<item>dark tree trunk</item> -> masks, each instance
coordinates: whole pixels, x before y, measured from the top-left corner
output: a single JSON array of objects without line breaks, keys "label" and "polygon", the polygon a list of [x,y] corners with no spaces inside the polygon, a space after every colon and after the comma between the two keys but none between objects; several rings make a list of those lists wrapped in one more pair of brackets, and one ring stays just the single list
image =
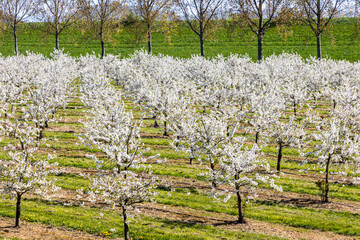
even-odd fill
[{"label": "dark tree trunk", "polygon": [[41,126],[39,133],[38,140],[41,140],[43,137],[43,132],[44,130]]},{"label": "dark tree trunk", "polygon": [[329,202],[329,167],[331,158],[331,154],[329,154],[326,165],[326,171],[325,184],[324,188],[325,188],[324,198],[324,202]]},{"label": "dark tree trunk", "polygon": [[59,32],[55,33],[55,40],[56,46],[56,50],[57,50],[61,49],[59,47],[59,33],[57,33]]},{"label": "dark tree trunk", "polygon": [[16,212],[16,214],[15,227],[19,228],[20,227],[20,223],[21,207],[21,199],[22,195],[21,194],[17,194]]},{"label": "dark tree trunk", "polygon": [[317,43],[317,57],[319,61],[322,57],[321,54],[321,33],[320,33],[316,35]]},{"label": "dark tree trunk", "polygon": [[[217,187],[216,181],[213,176],[212,181],[212,185],[214,188]],[[210,165],[213,172],[215,171],[215,164],[211,162]],[[214,173],[213,174],[214,176]]]},{"label": "dark tree trunk", "polygon": [[41,140],[44,136],[44,132],[43,134],[44,130],[44,128],[42,127],[40,127],[39,136],[38,135],[37,140]]},{"label": "dark tree trunk", "polygon": [[258,61],[261,62],[263,58],[263,37],[262,33],[259,33],[258,36]]},{"label": "dark tree trunk", "polygon": [[280,171],[281,169],[281,165],[282,151],[282,146],[283,148],[282,144],[279,144],[278,156],[277,167],[277,171]]},{"label": "dark tree trunk", "polygon": [[101,41],[101,58],[102,60],[105,56],[105,43],[102,39]]},{"label": "dark tree trunk", "polygon": [[17,24],[14,24],[13,30],[14,32],[14,49],[15,47],[14,52],[17,57],[18,55],[18,48],[17,33]]},{"label": "dark tree trunk", "polygon": [[201,56],[204,57],[204,38],[203,27],[201,23],[200,25],[200,32],[199,36],[200,40],[200,44]]},{"label": "dark tree trunk", "polygon": [[125,207],[122,207],[123,218],[124,222],[124,239],[126,240],[130,240],[129,231],[129,229],[127,221],[127,216]]},{"label": "dark tree trunk", "polygon": [[151,54],[152,54],[152,36],[151,27],[149,23],[147,26],[148,42],[148,53]]},{"label": "dark tree trunk", "polygon": [[180,137],[178,136],[176,136],[176,141],[177,139],[176,144],[177,149],[179,146]]},{"label": "dark tree trunk", "polygon": [[[238,223],[241,223],[242,224],[247,222],[245,221],[243,212],[242,207],[242,202],[241,195],[239,189],[240,191],[240,187],[237,183],[235,187],[236,189],[237,202],[238,212]],[[236,180],[240,178],[239,177],[237,174],[235,177]]]},{"label": "dark tree trunk", "polygon": [[259,138],[259,132],[256,132],[255,138],[255,142],[257,145]]},{"label": "dark tree trunk", "polygon": [[153,117],[154,121],[154,128],[158,128],[159,126],[158,121],[157,123],[157,118],[156,113]]},{"label": "dark tree trunk", "polygon": [[167,131],[167,122],[165,119],[164,124],[164,136],[169,136],[169,135]]},{"label": "dark tree trunk", "polygon": [[294,116],[298,115],[297,114],[296,102],[294,100],[293,104]]}]

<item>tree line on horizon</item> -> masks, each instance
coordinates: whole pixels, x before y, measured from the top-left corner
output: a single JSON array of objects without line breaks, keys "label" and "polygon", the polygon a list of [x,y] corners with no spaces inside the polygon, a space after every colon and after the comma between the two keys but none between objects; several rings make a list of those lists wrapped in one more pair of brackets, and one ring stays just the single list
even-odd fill
[{"label": "tree line on horizon", "polygon": [[230,20],[227,27],[243,30],[248,29],[256,36],[258,49],[258,61],[263,60],[263,37],[270,28],[275,25],[288,29],[292,25],[300,23],[305,24],[316,38],[317,52],[317,58],[321,60],[321,36],[330,26],[332,19],[345,16],[359,18],[358,6],[359,0],[348,1],[342,0],[0,0],[0,14],[1,26],[6,26],[12,30],[14,41],[14,54],[18,56],[18,25],[29,20],[45,23],[40,25],[42,32],[55,37],[55,49],[60,50],[60,36],[64,30],[75,24],[89,34],[94,39],[98,40],[101,46],[101,58],[105,57],[105,46],[113,34],[119,31],[125,22],[129,22],[134,25],[134,31],[138,31],[141,35],[146,36],[148,53],[152,55],[152,32],[159,31],[166,35],[180,23],[185,23],[198,38],[200,47],[200,55],[205,57],[205,42],[209,37],[225,20]]}]

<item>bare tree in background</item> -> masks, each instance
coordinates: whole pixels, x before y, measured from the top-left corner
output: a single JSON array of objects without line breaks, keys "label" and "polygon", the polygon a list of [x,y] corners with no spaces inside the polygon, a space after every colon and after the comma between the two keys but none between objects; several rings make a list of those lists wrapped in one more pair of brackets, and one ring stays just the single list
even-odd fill
[{"label": "bare tree in background", "polygon": [[105,57],[105,42],[109,33],[120,26],[120,22],[125,13],[126,8],[124,4],[124,0],[117,1],[115,0],[80,0],[80,10],[85,19],[83,21],[92,33],[100,40],[101,46],[101,58]]},{"label": "bare tree in background", "polygon": [[152,54],[152,31],[154,24],[158,21],[160,22],[167,19],[170,13],[171,5],[173,1],[174,0],[136,0],[135,7],[135,9],[138,14],[145,22],[147,28],[147,32],[148,50],[149,54]]},{"label": "bare tree in background", "polygon": [[77,4],[76,0],[39,0],[39,9],[38,16],[39,20],[43,21],[45,25],[44,26],[44,31],[51,35],[55,36],[56,49],[59,50],[59,36],[63,31],[77,20],[77,15],[78,11]]},{"label": "bare tree in background", "polygon": [[286,16],[288,12],[288,8],[286,0],[232,0],[231,4],[234,10],[234,14],[244,20],[250,28],[252,32],[256,34],[258,42],[258,61],[261,61],[263,58],[263,37],[271,25],[274,20],[278,20],[282,19]]},{"label": "bare tree in background", "polygon": [[37,6],[37,4],[36,0],[0,0],[0,12],[2,13],[0,16],[3,22],[8,25],[13,29],[14,41],[14,45],[15,49],[14,51],[15,55],[18,55],[18,47],[17,30],[19,23],[25,20],[33,15],[36,10]]},{"label": "bare tree in background", "polygon": [[201,56],[204,56],[204,46],[205,34],[208,29],[211,22],[214,18],[220,15],[220,11],[223,6],[224,0],[175,0],[177,5],[186,21],[186,22],[193,32],[197,34],[200,40]]},{"label": "bare tree in background", "polygon": [[298,0],[298,9],[300,13],[300,19],[309,26],[315,35],[317,40],[317,58],[321,60],[321,35],[328,26],[331,20],[340,12],[340,8],[342,4],[345,0]]}]

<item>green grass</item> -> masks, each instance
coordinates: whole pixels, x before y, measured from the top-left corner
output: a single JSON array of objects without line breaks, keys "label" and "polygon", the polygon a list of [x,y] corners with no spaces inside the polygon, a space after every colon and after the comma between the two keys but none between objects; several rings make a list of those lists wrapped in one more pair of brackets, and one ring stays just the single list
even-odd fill
[{"label": "green grass", "polygon": [[[355,22],[354,18],[335,19],[329,30],[322,35],[322,53],[324,57],[329,57],[335,59],[345,59],[353,62],[359,60],[360,44],[360,38],[356,35]],[[290,28],[286,39],[279,34],[279,28],[273,27],[265,34],[263,48],[264,56],[286,52],[295,52],[306,58],[316,55],[316,38],[308,26],[302,25],[295,25]],[[219,54],[227,56],[231,53],[250,56],[253,60],[257,60],[257,42],[253,33],[246,30],[241,38],[236,32],[244,32],[241,30],[232,33],[228,30],[220,27],[213,37],[207,39],[205,43],[205,55],[209,57],[213,57]],[[164,54],[179,57],[189,57],[194,54],[199,54],[199,41],[196,35],[184,24],[180,24],[171,37],[171,43],[159,32],[154,32],[153,37],[153,50],[154,54]],[[39,52],[48,56],[53,50],[55,41],[52,36],[46,36],[35,27],[35,23],[31,24],[27,23],[20,26],[18,31],[19,39],[19,51],[24,54],[26,51]],[[60,36],[60,47],[74,56],[84,55],[93,52],[100,54],[100,42],[94,39],[89,39],[84,37],[76,27],[65,30]],[[144,48],[147,46],[145,41],[137,41],[136,37],[133,33],[133,25],[125,26],[125,27],[106,44],[106,52],[110,54],[120,54],[123,56],[127,56],[137,50]],[[13,54],[13,41],[11,32],[9,29],[2,34],[0,41],[0,52],[5,56]]]},{"label": "green grass", "polygon": [[[300,166],[301,157],[297,149],[285,148],[283,152],[282,168],[285,174],[274,181],[283,187],[285,193],[276,193],[276,197],[267,197],[262,194],[267,191],[269,186],[261,183],[257,188],[261,195],[259,199],[246,206],[245,218],[273,224],[280,228],[289,226],[301,232],[312,230],[328,231],[344,235],[360,237],[360,219],[356,209],[348,210],[336,209],[330,205],[318,203],[319,191],[315,184],[317,179],[311,175],[323,177],[320,173],[321,169],[313,167],[316,162],[316,158]],[[198,174],[207,171],[205,167],[207,162],[203,160],[203,165],[199,165],[197,160],[190,166],[186,153],[174,150],[171,146],[171,137],[163,137],[163,128],[153,128],[153,120],[145,120],[141,132],[146,135],[142,139],[142,143],[151,149],[144,155],[149,156],[160,154],[159,160],[167,158],[166,162],[157,162],[156,159],[151,160],[153,173],[173,183],[173,189],[163,186],[158,187],[159,194],[156,198],[158,207],[165,205],[181,209],[185,212],[189,209],[189,215],[194,214],[199,218],[204,217],[217,218],[220,213],[231,221],[236,219],[235,199],[231,198],[228,202],[215,201],[207,192],[209,184],[204,177]],[[105,210],[100,207],[81,206],[76,203],[71,206],[64,206],[64,200],[50,202],[35,198],[26,198],[23,204],[23,216],[34,222],[84,231],[97,235],[105,235],[110,233],[110,238],[122,237],[122,219],[117,210]],[[40,144],[41,152],[35,154],[37,158],[45,159],[48,153],[54,153],[58,156],[52,160],[58,162],[60,168],[70,167],[75,172],[94,170],[96,165],[90,158],[84,157],[88,154],[97,154],[101,159],[105,155],[97,149],[92,149],[80,144],[75,132],[82,129],[82,124],[77,121],[83,119],[85,114],[83,105],[75,98],[65,110],[60,110],[55,117],[64,116],[65,120],[57,123],[50,123],[50,129],[45,130],[44,135],[47,140],[46,144]],[[187,220],[173,220],[166,216],[154,216],[145,212],[140,214],[135,213],[130,223],[131,236],[135,239],[281,239],[276,237],[253,232],[225,229],[219,226],[205,225]],[[342,205],[356,206],[360,202],[359,187],[348,184],[333,183],[340,176],[331,179],[330,192],[330,200]],[[86,189],[90,183],[88,179],[77,174],[62,173],[55,176],[51,175],[57,179],[56,184],[75,196],[75,190],[82,188]],[[14,201],[5,197],[0,199],[0,216],[14,217]],[[263,158],[267,158],[273,170],[276,165],[277,150],[273,144],[269,144],[264,150]],[[16,141],[5,137],[0,143],[1,147]],[[0,150],[0,158],[5,159],[10,158],[6,152]],[[310,150],[317,142],[313,141],[308,144],[306,151]],[[254,134],[246,134],[250,141],[254,140]],[[297,172],[310,168],[307,174]],[[338,166],[331,166],[331,171],[337,171]],[[108,169],[112,167],[108,163],[104,168]],[[133,107],[132,102],[128,101],[129,107]],[[109,229],[117,229],[114,234]],[[143,112],[135,111],[139,116]],[[103,211],[104,217],[99,216]],[[81,108],[75,110],[76,105]],[[273,235],[277,234],[275,229]],[[225,227],[229,226],[224,222]]]},{"label": "green grass", "polygon": [[[87,232],[96,235],[102,235],[109,234],[110,238],[122,237],[123,233],[122,218],[118,212],[113,210],[105,210],[100,208],[71,206],[65,206],[61,204],[33,199],[25,199],[22,204],[23,208],[22,217],[28,219],[32,222],[36,222],[52,226],[59,226]],[[193,240],[221,238],[226,239],[283,239],[278,237],[273,237],[262,234],[250,233],[239,231],[224,230],[211,226],[203,226],[198,224],[175,221],[159,218],[151,217],[140,214],[135,214],[130,221],[130,233],[133,239],[195,239]],[[3,199],[0,205],[0,216],[14,217],[14,201]],[[117,230],[113,233],[111,229]],[[103,215],[101,218],[101,212]]]}]

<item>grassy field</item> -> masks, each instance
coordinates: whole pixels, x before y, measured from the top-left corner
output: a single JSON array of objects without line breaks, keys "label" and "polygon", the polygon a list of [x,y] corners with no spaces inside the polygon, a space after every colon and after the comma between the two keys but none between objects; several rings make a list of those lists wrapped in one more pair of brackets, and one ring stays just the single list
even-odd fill
[{"label": "grassy field", "polygon": [[[215,200],[208,195],[211,185],[198,174],[206,170],[196,163],[191,166],[184,153],[175,151],[170,147],[171,137],[163,137],[163,128],[153,128],[152,120],[145,120],[141,135],[150,137],[143,138],[143,143],[150,148],[148,155],[160,153],[162,158],[168,158],[166,162],[160,163],[155,159],[151,161],[154,174],[170,182],[173,188],[161,187],[155,203],[149,202],[137,205],[141,212],[132,211],[132,217],[130,223],[130,231],[133,239],[360,239],[360,193],[358,186],[337,183],[340,177],[335,176],[331,178],[331,202],[326,204],[320,201],[320,193],[316,185],[319,169],[311,170],[307,173],[298,171],[311,166],[310,163],[299,166],[301,159],[296,150],[286,148],[284,152],[283,169],[284,175],[276,181],[283,187],[284,192],[277,192],[264,185],[258,187],[259,198],[246,207],[247,224],[235,224],[236,216],[235,199],[225,202]],[[15,211],[15,201],[3,195],[0,201],[0,214],[2,221],[0,225],[0,235],[4,238],[22,239],[29,234],[28,239],[41,238],[40,234],[46,231],[56,231],[60,239],[83,239],[122,238],[122,218],[118,211],[87,203],[83,205],[73,200],[77,189],[89,186],[88,180],[80,175],[81,173],[95,171],[95,163],[85,156],[90,152],[103,156],[98,150],[89,148],[79,144],[76,134],[82,132],[82,126],[78,121],[84,119],[84,105],[75,97],[69,105],[55,116],[62,119],[57,123],[52,123],[45,133],[46,143],[40,146],[41,152],[36,155],[44,159],[48,153],[55,153],[62,173],[56,176],[58,186],[62,187],[61,195],[50,202],[34,196],[26,196],[22,208],[22,221],[25,227],[19,230],[6,228],[3,224],[12,224]],[[272,168],[276,168],[276,147],[271,145],[264,150],[265,156],[269,161]],[[331,105],[324,105],[321,110],[325,112],[330,109]],[[5,139],[1,143],[1,147],[14,140]],[[127,101],[128,108],[133,108],[131,101]],[[4,158],[9,157],[2,151],[0,156]],[[133,115],[140,116],[140,111],[136,110]],[[248,136],[250,141],[254,138],[253,134]]]},{"label": "grassy field", "polygon": [[[345,59],[353,62],[360,60],[360,38],[356,35],[355,19],[337,19],[332,25],[328,31],[323,34],[322,39],[322,50],[323,56],[335,59]],[[264,56],[286,52],[295,52],[304,57],[316,56],[316,39],[308,26],[300,25],[293,25],[287,32],[286,38],[280,29],[276,27],[271,28],[266,34],[264,38]],[[206,41],[205,46],[205,53],[207,57],[212,57],[222,53],[225,56],[234,53],[242,55],[247,54],[253,59],[257,60],[257,42],[254,34],[248,31],[244,32],[243,31],[231,32],[221,27],[213,36]],[[164,54],[179,57],[189,57],[194,54],[199,54],[199,45],[197,36],[185,25],[181,25],[173,31],[170,42],[160,33],[154,33],[153,38],[153,50],[155,54]],[[48,56],[53,50],[55,42],[52,36],[47,36],[30,24],[23,24],[19,30],[19,51],[24,54],[26,51],[39,52]],[[74,56],[82,55],[94,52],[100,54],[100,43],[81,34],[81,30],[73,28],[63,32],[60,38],[60,47]],[[123,28],[119,33],[113,36],[111,41],[106,45],[106,53],[119,54],[123,56],[127,56],[136,50],[146,48],[146,41],[137,41],[131,24]],[[8,31],[2,32],[0,40],[0,53],[5,56],[13,54],[13,40],[11,31],[7,30]]]}]

